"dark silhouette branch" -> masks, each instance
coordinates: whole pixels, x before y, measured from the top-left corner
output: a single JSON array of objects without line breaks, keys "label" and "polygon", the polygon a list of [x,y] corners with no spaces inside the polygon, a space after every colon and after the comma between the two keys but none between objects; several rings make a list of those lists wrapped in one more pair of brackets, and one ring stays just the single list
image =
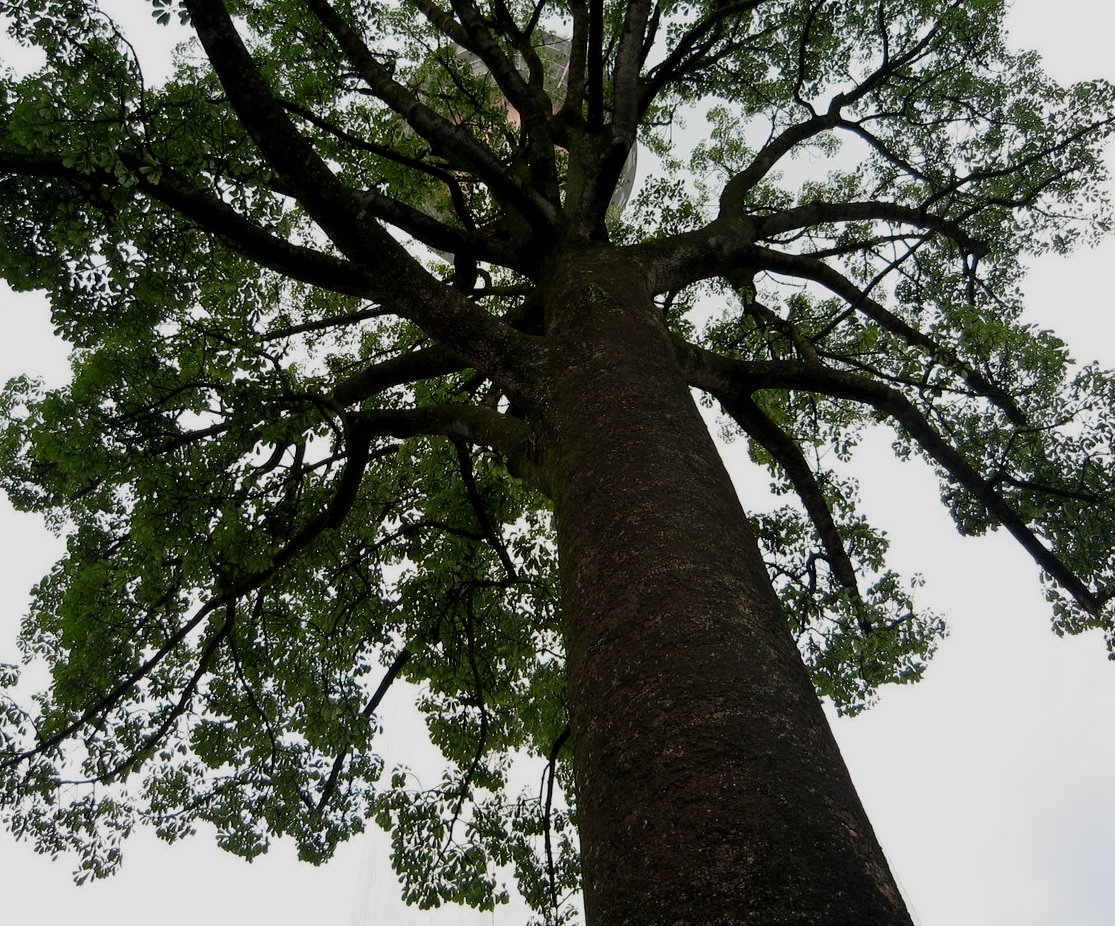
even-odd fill
[{"label": "dark silhouette branch", "polygon": [[686,76],[715,62],[721,55],[714,54],[713,50],[721,39],[723,27],[727,24],[735,25],[747,14],[761,6],[767,0],[738,0],[717,4],[710,13],[695,23],[679,37],[676,43],[663,60],[651,68],[643,81],[642,96],[639,105],[640,114],[645,114],[665,88],[677,84]]},{"label": "dark silhouette branch", "polygon": [[[517,335],[497,319],[447,289],[427,272],[370,216],[353,191],[342,183],[294,125],[266,82],[239,35],[222,0],[184,0],[194,28],[240,122],[276,172],[334,244],[354,262],[368,271],[373,296],[400,305],[400,314],[413,320],[439,341],[452,344],[477,367],[497,379],[508,378],[515,363],[508,355],[517,356]],[[359,56],[364,56],[386,82],[397,88],[356,35],[324,0],[305,0]],[[517,382],[509,378],[507,385],[513,390]]]},{"label": "dark silhouette branch", "polygon": [[934,429],[922,413],[897,389],[852,373],[836,370],[812,363],[788,362],[737,361],[689,344],[679,343],[678,350],[691,384],[721,400],[738,401],[758,391],[773,389],[801,390],[866,404],[896,421],[933,461],[940,465],[950,479],[968,491],[1020,544],[1043,569],[1089,614],[1097,614],[1104,596],[1092,590],[1042,542],[1026,522],[997,491],[994,484],[977,471],[964,456]]},{"label": "dark silhouette branch", "polygon": [[[333,391],[332,400],[343,406],[355,405],[392,387],[460,372],[470,367],[465,360],[447,347],[434,345],[427,347],[416,347],[399,356],[375,362],[340,381]],[[515,329],[533,333],[539,324],[536,317],[537,302],[527,298],[516,304],[501,317]],[[510,295],[522,295],[516,291]]]},{"label": "dark silhouette branch", "polygon": [[[290,112],[356,150],[366,152],[380,158],[433,178],[444,185],[457,217],[468,232],[475,232],[476,225],[464,196],[461,179],[450,170],[425,158],[405,155],[387,146],[366,140],[323,118],[309,109],[291,101],[283,100],[282,105]],[[476,235],[469,239],[471,247],[479,259],[491,260],[509,266],[515,266],[515,259],[511,250],[501,249],[498,243]],[[460,230],[453,229],[458,235]]]},{"label": "dark silhouette branch", "polygon": [[992,382],[953,351],[897,316],[868,295],[852,281],[824,262],[805,255],[796,255],[755,246],[750,251],[748,266],[818,283],[842,298],[854,309],[869,318],[885,330],[901,338],[908,344],[919,348],[947,367],[956,371],[974,391],[988,399],[1002,411],[1012,423],[1022,426],[1028,425],[1028,419],[1013,397],[1006,390]]},{"label": "dark silhouette branch", "polygon": [[556,219],[556,208],[542,196],[521,182],[497,160],[489,149],[460,126],[438,114],[420,101],[411,90],[394,80],[389,70],[378,61],[359,35],[327,0],[304,0],[307,6],[331,35],[372,93],[403,118],[416,133],[430,143],[439,152],[483,180],[496,197],[528,218],[533,223],[550,226]]},{"label": "dark silhouette branch", "polygon": [[[826,112],[822,114],[814,112],[811,118],[788,127],[773,138],[756,154],[750,165],[730,179],[721,195],[721,213],[743,211],[746,207],[747,195],[789,151],[799,144],[823,132],[840,126],[862,133],[867,131],[843,118],[842,112],[880,86],[901,69],[915,62],[926,53],[935,38],[942,30],[945,17],[941,16],[930,30],[904,52],[896,56],[885,54],[882,64],[850,90],[837,94],[831,99]],[[906,164],[908,171],[914,170]]]},{"label": "dark silhouette branch", "polygon": [[355,201],[364,206],[368,214],[397,228],[433,249],[454,254],[467,254],[471,260],[485,261],[520,270],[529,266],[520,250],[503,246],[491,237],[479,234],[473,229],[457,229],[400,200],[372,189],[367,189],[354,194]]},{"label": "dark silhouette branch", "polygon": [[487,447],[502,455],[511,471],[545,494],[547,481],[537,461],[536,439],[530,426],[518,418],[481,406],[461,404],[445,404],[418,408],[392,409],[367,409],[350,413],[353,420],[372,433],[404,439],[422,436],[441,436]]},{"label": "dark silhouette branch", "polygon": [[792,96],[796,102],[815,116],[816,111],[812,104],[803,98],[802,93],[806,81],[807,63],[807,56],[814,27],[818,14],[826,4],[826,0],[820,0],[810,7],[798,40],[797,59],[797,74]]},{"label": "dark silhouette branch", "polygon": [[534,187],[550,204],[559,205],[561,195],[550,125],[554,106],[541,83],[541,64],[533,54],[527,34],[519,44],[530,50],[537,79],[533,84],[528,84],[518,69],[491,34],[480,11],[471,0],[452,0],[452,6],[460,22],[460,27],[430,0],[417,0],[418,7],[434,25],[460,45],[478,56],[507,100],[519,113]]},{"label": "dark silhouette branch", "polygon": [[779,161],[795,147],[836,126],[840,122],[839,107],[835,106],[828,113],[815,115],[805,121],[791,125],[772,138],[760,149],[747,167],[733,176],[725,185],[720,198],[720,216],[746,214],[749,194],[766,177]]},{"label": "dark silhouette branch", "polygon": [[855,570],[823,492],[798,444],[780,428],[760,409],[751,396],[722,395],[721,400],[723,408],[739,425],[749,435],[773,457],[791,481],[817,531],[833,574],[841,586],[849,592],[858,603],[863,604]]},{"label": "dark silhouette branch", "polygon": [[963,6],[962,0],[957,0],[938,15],[937,19],[924,35],[904,51],[893,57],[890,52],[889,41],[884,25],[882,30],[883,48],[883,60],[879,67],[861,81],[851,90],[837,94],[830,102],[830,112],[837,111],[857,102],[882,85],[902,69],[920,60],[930,53],[932,43],[943,31],[948,20],[948,14],[957,8]]},{"label": "dark silhouette branch", "polygon": [[257,336],[258,341],[262,343],[296,336],[301,334],[341,327],[346,327],[393,314],[388,308],[378,306],[340,315],[322,318],[312,321],[286,327],[271,329],[261,332]]},{"label": "dark silhouette branch", "polygon": [[[139,170],[149,166],[141,158],[121,152],[121,159],[134,173],[135,189],[154,201],[160,203],[214,237],[238,254],[288,278],[347,295],[368,297],[373,288],[365,271],[357,265],[309,247],[293,244],[269,232],[214,195],[190,184],[169,167],[157,166],[157,180],[151,179],[153,175]],[[64,166],[59,156],[0,151],[0,173],[65,181],[82,193],[92,188],[115,189],[120,187],[120,179],[110,171],[84,171]]]},{"label": "dark silhouette branch", "polygon": [[[1061,154],[1074,144],[1097,132],[1108,130],[1115,124],[1115,115],[1107,118],[1090,123],[1052,144],[1043,146],[1020,157],[1001,167],[977,169],[954,179],[927,199],[926,208],[970,186],[1022,173],[1028,168],[1048,162],[1056,155]],[[1013,198],[997,197],[983,200],[966,210],[965,217],[976,214],[988,205],[995,205],[1010,208],[1019,208],[1033,203],[1044,188],[1057,179],[1056,175],[1042,181],[1033,189]]]},{"label": "dark silhouette branch", "polygon": [[981,257],[987,250],[986,245],[970,236],[959,223],[918,208],[878,201],[866,201],[839,203],[815,201],[756,219],[756,233],[758,238],[765,239],[788,232],[826,223],[845,223],[869,220],[912,225],[941,235],[953,241],[966,253]]},{"label": "dark silhouette branch", "polygon": [[571,727],[567,724],[552,745],[547,757],[543,821],[544,848],[546,856],[547,878],[552,908],[556,911],[558,907],[555,866],[552,843],[552,809],[558,756],[571,735]]},{"label": "dark silhouette branch", "polygon": [[414,350],[374,364],[347,377],[335,387],[332,399],[344,407],[354,405],[393,387],[459,372],[467,368],[466,364],[449,350],[439,345]]},{"label": "dark silhouette branch", "polygon": [[496,554],[504,570],[509,581],[515,581],[518,577],[518,572],[503,540],[489,516],[477,486],[471,454],[466,444],[457,438],[452,441],[457,456],[459,468],[467,497],[480,526],[483,537]]},{"label": "dark silhouette branch", "polygon": [[[409,648],[403,647],[395,656],[372,696],[359,715],[361,721],[370,721],[389,689],[414,654]],[[319,813],[323,812],[336,790],[347,758],[351,750],[351,746],[345,746],[335,758],[314,809]]]},{"label": "dark silhouette branch", "polygon": [[[3,763],[9,765],[53,749],[82,728],[94,722],[116,706],[146,678],[195,630],[214,612],[221,608],[233,608],[240,598],[260,588],[283,567],[292,561],[326,530],[339,528],[354,503],[360,483],[370,458],[370,429],[362,427],[351,419],[346,419],[345,433],[347,457],[329,505],[301,529],[274,556],[268,566],[234,581],[199,607],[191,617],[153,654],[119,682],[106,694],[92,703],[73,721],[56,733],[38,743],[33,749],[18,754]],[[219,640],[211,635],[196,672],[203,673],[212,655],[206,656]],[[190,684],[195,689],[200,674]]]}]

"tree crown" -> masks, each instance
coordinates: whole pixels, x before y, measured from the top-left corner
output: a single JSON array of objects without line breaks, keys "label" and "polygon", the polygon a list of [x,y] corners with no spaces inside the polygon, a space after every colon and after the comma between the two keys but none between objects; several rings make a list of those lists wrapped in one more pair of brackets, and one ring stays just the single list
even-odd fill
[{"label": "tree crown", "polygon": [[[895,424],[897,454],[926,456],[942,475],[942,497],[963,534],[1005,526],[1043,569],[1059,632],[1111,626],[1115,379],[1095,366],[1074,369],[1057,337],[1025,324],[1017,288],[1026,256],[1089,242],[1110,227],[1101,149],[1112,128],[1112,86],[1099,80],[1061,88],[1004,40],[1002,2],[765,0],[726,2],[439,2],[151,0],[151,14],[164,29],[187,28],[170,77],[154,84],[143,73],[129,29],[92,2],[0,3],[11,37],[40,50],[42,65],[0,81],[0,271],[15,289],[48,291],[58,332],[73,345],[73,382],[54,391],[17,379],[4,392],[3,486],[18,507],[43,513],[67,538],[67,555],[36,587],[21,646],[51,674],[33,712],[4,701],[2,796],[16,826],[49,850],[81,849],[85,873],[102,875],[118,862],[118,840],[142,817],[172,839],[209,820],[224,847],[249,857],[286,834],[315,862],[372,819],[393,828],[396,860],[411,900],[489,905],[501,896],[492,866],[510,867],[533,907],[554,910],[577,883],[571,811],[551,798],[569,773],[556,556],[548,522],[542,359],[570,334],[544,286],[566,255],[595,248],[639,269],[666,317],[688,382],[717,404],[787,503],[754,516],[765,555],[818,690],[849,711],[868,704],[880,684],[919,678],[944,624],[913,606],[911,586],[886,567],[886,539],[861,517],[847,463],[862,429],[882,419]],[[386,772],[374,740],[383,698],[396,678],[411,681],[447,769],[440,783],[418,791],[403,771]],[[526,799],[509,786],[512,756],[527,753],[545,764],[543,793]],[[624,209],[617,193],[637,158],[641,183]]]}]

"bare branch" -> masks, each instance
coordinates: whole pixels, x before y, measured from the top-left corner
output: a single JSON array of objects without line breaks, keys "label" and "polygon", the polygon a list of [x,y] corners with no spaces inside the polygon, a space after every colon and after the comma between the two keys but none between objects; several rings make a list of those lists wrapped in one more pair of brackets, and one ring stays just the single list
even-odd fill
[{"label": "bare branch", "polygon": [[504,247],[495,239],[477,232],[455,228],[440,221],[404,202],[368,188],[354,195],[355,200],[365,206],[368,214],[396,227],[432,248],[453,254],[468,254],[472,259],[485,261],[520,270],[525,269],[527,264],[520,250]]},{"label": "bare branch", "polygon": [[794,101],[810,111],[811,115],[816,116],[816,111],[812,104],[805,100],[801,95],[806,79],[806,60],[813,29],[817,16],[822,8],[826,5],[827,0],[818,0],[811,7],[806,17],[798,42],[797,67],[797,76],[793,92]]}]

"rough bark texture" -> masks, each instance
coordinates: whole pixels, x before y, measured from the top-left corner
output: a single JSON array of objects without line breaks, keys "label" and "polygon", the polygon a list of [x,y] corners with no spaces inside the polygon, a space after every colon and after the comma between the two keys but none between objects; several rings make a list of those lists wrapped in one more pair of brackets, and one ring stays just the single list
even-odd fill
[{"label": "rough bark texture", "polygon": [[782,615],[735,491],[677,366],[664,325],[638,270],[600,248],[566,260],[549,274],[547,330],[560,345],[550,357],[552,390],[544,407],[547,472],[554,492],[567,630],[568,664],[587,922],[593,926],[673,924],[906,924],[910,922]]}]

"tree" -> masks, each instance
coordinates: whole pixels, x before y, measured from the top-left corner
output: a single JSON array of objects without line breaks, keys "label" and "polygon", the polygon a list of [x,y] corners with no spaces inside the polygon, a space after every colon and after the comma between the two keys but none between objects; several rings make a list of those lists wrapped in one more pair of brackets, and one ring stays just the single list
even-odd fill
[{"label": "tree", "polygon": [[[197,32],[165,86],[146,86],[121,28],[89,3],[3,4],[16,36],[43,48],[43,71],[4,82],[0,152],[3,273],[15,287],[50,291],[59,330],[75,344],[73,385],[44,394],[20,380],[6,390],[5,489],[68,533],[68,555],[38,587],[23,645],[53,673],[35,714],[6,701],[4,800],[13,826],[50,850],[79,847],[91,875],[114,867],[120,838],[141,818],[173,839],[208,819],[227,848],[250,857],[284,834],[312,861],[373,819],[392,828],[396,863],[415,902],[494,902],[493,866],[513,868],[521,891],[547,921],[561,921],[582,882],[588,922],[907,922],[902,905],[821,713],[815,690],[856,711],[886,682],[918,678],[943,627],[885,566],[885,540],[860,518],[843,461],[867,422],[893,421],[898,453],[926,455],[941,471],[944,499],[964,533],[1005,526],[1043,569],[1060,631],[1102,626],[1112,587],[1112,378],[1094,367],[1072,372],[1057,339],[1019,324],[1018,263],[1029,252],[1066,248],[1107,228],[1099,147],[1110,129],[1113,92],[1099,81],[1061,89],[1002,42],[1000,3],[477,4],[154,1],[153,13]],[[447,759],[442,787],[418,794],[375,753],[375,715],[396,678],[418,684],[432,739]],[[747,519],[690,395],[693,387],[721,407],[791,505]],[[508,787],[511,754],[535,755],[547,770],[544,794],[528,801]],[[636,145],[648,174],[639,197],[620,213],[614,194]],[[708,135],[683,157],[671,141],[685,110],[708,122]],[[798,154],[831,160],[832,169],[801,180]]]}]

